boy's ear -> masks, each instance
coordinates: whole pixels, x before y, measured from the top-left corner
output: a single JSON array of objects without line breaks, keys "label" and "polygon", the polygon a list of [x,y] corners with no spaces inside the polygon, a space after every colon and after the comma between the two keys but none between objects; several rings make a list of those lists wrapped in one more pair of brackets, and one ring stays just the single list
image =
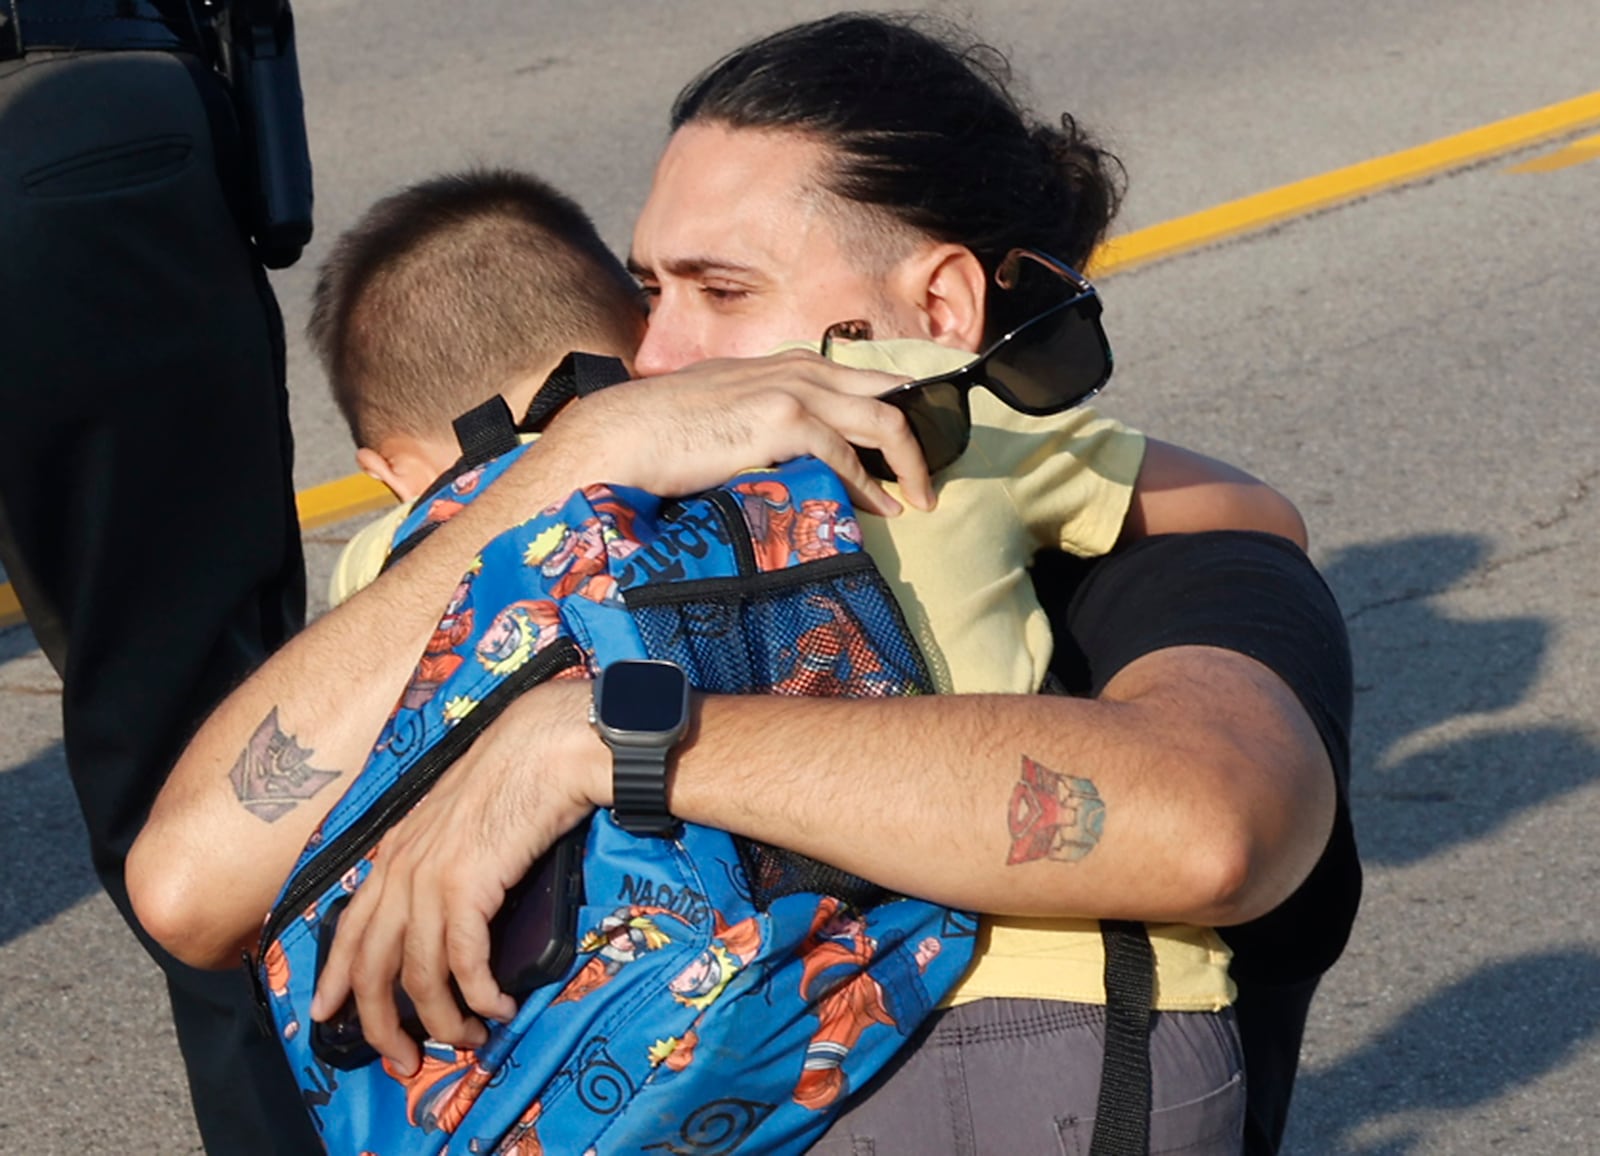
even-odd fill
[{"label": "boy's ear", "polygon": [[356,463],[361,472],[381,482],[401,501],[407,501],[416,496],[402,491],[408,489],[403,480],[394,470],[387,458],[370,448],[364,446],[357,448],[355,455]]},{"label": "boy's ear", "polygon": [[355,456],[358,467],[362,472],[382,483],[401,501],[411,501],[424,492],[438,477],[442,471],[430,455],[408,444],[385,443],[384,452],[363,446],[357,449]]},{"label": "boy's ear", "polygon": [[987,281],[982,265],[970,249],[961,245],[943,243],[930,246],[911,257],[894,276],[906,278],[901,287],[920,310],[923,331],[929,339],[946,346],[976,352],[982,348]]}]

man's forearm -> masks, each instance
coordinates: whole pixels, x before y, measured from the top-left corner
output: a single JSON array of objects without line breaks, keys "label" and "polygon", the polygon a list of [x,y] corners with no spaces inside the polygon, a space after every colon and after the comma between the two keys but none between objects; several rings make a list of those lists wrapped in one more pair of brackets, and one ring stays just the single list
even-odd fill
[{"label": "man's forearm", "polygon": [[1334,779],[1317,732],[1281,681],[1248,659],[1227,652],[1190,648],[1153,654],[1129,666],[1098,701],[1022,696],[971,696],[866,702],[772,698],[704,699],[692,745],[681,754],[671,791],[674,810],[688,819],[782,845],[907,893],[990,913],[1128,918],[1221,926],[1255,917],[1276,905],[1305,877],[1327,837],[1333,815]]},{"label": "man's forearm", "polygon": [[253,932],[306,840],[364,763],[460,576],[486,540],[579,485],[567,456],[532,454],[518,464],[519,477],[490,490],[369,587],[304,630],[225,700],[200,729],[173,771],[129,859],[129,887],[141,919],[159,941],[189,962],[220,964],[235,958],[239,940]]}]

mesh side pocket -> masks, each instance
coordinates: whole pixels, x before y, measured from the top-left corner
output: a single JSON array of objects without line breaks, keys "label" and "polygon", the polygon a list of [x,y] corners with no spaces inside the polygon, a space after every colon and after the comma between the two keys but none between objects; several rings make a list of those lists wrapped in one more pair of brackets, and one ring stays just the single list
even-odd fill
[{"label": "mesh side pocket", "polygon": [[752,902],[763,913],[772,902],[790,894],[809,893],[836,897],[858,912],[865,912],[898,895],[861,877],[828,865],[795,852],[746,838],[735,838],[734,843],[749,886]]},{"label": "mesh side pocket", "polygon": [[717,694],[775,694],[856,698],[932,693],[931,679],[897,607],[867,554],[839,555],[785,570],[732,579],[714,579],[637,587],[624,595],[650,657],[671,660],[684,668],[696,689]]},{"label": "mesh side pocket", "polygon": [[[716,579],[638,587],[624,595],[650,657],[674,661],[686,671],[693,686],[708,693],[860,698],[932,693],[931,678],[899,611],[869,556],[861,553],[835,556],[788,569],[734,579]],[[834,895],[862,911],[892,896],[887,891],[863,879],[789,851],[748,840],[737,841],[755,904],[762,910],[784,894],[811,892]]]}]

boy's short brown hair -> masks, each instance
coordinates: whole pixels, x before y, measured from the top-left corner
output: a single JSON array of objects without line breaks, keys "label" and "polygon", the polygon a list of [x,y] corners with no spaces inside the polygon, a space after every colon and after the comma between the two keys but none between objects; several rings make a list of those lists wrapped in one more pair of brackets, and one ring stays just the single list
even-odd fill
[{"label": "boy's short brown hair", "polygon": [[637,285],[601,240],[591,220],[571,199],[531,175],[503,168],[442,175],[378,200],[337,242],[319,271],[307,334],[329,377],[334,397],[358,445],[373,446],[394,433],[426,437],[449,433],[451,420],[518,378],[576,349],[602,353],[633,349],[642,327],[643,303]]}]

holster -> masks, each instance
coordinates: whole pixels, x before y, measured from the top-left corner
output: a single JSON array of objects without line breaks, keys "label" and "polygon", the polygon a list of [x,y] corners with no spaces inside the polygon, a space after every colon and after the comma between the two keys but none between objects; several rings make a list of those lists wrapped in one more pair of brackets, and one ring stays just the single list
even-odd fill
[{"label": "holster", "polygon": [[270,269],[293,265],[312,236],[313,183],[291,9],[288,0],[233,0],[220,8],[215,31],[219,68],[228,82],[239,119],[247,168],[246,224],[259,260]]}]

